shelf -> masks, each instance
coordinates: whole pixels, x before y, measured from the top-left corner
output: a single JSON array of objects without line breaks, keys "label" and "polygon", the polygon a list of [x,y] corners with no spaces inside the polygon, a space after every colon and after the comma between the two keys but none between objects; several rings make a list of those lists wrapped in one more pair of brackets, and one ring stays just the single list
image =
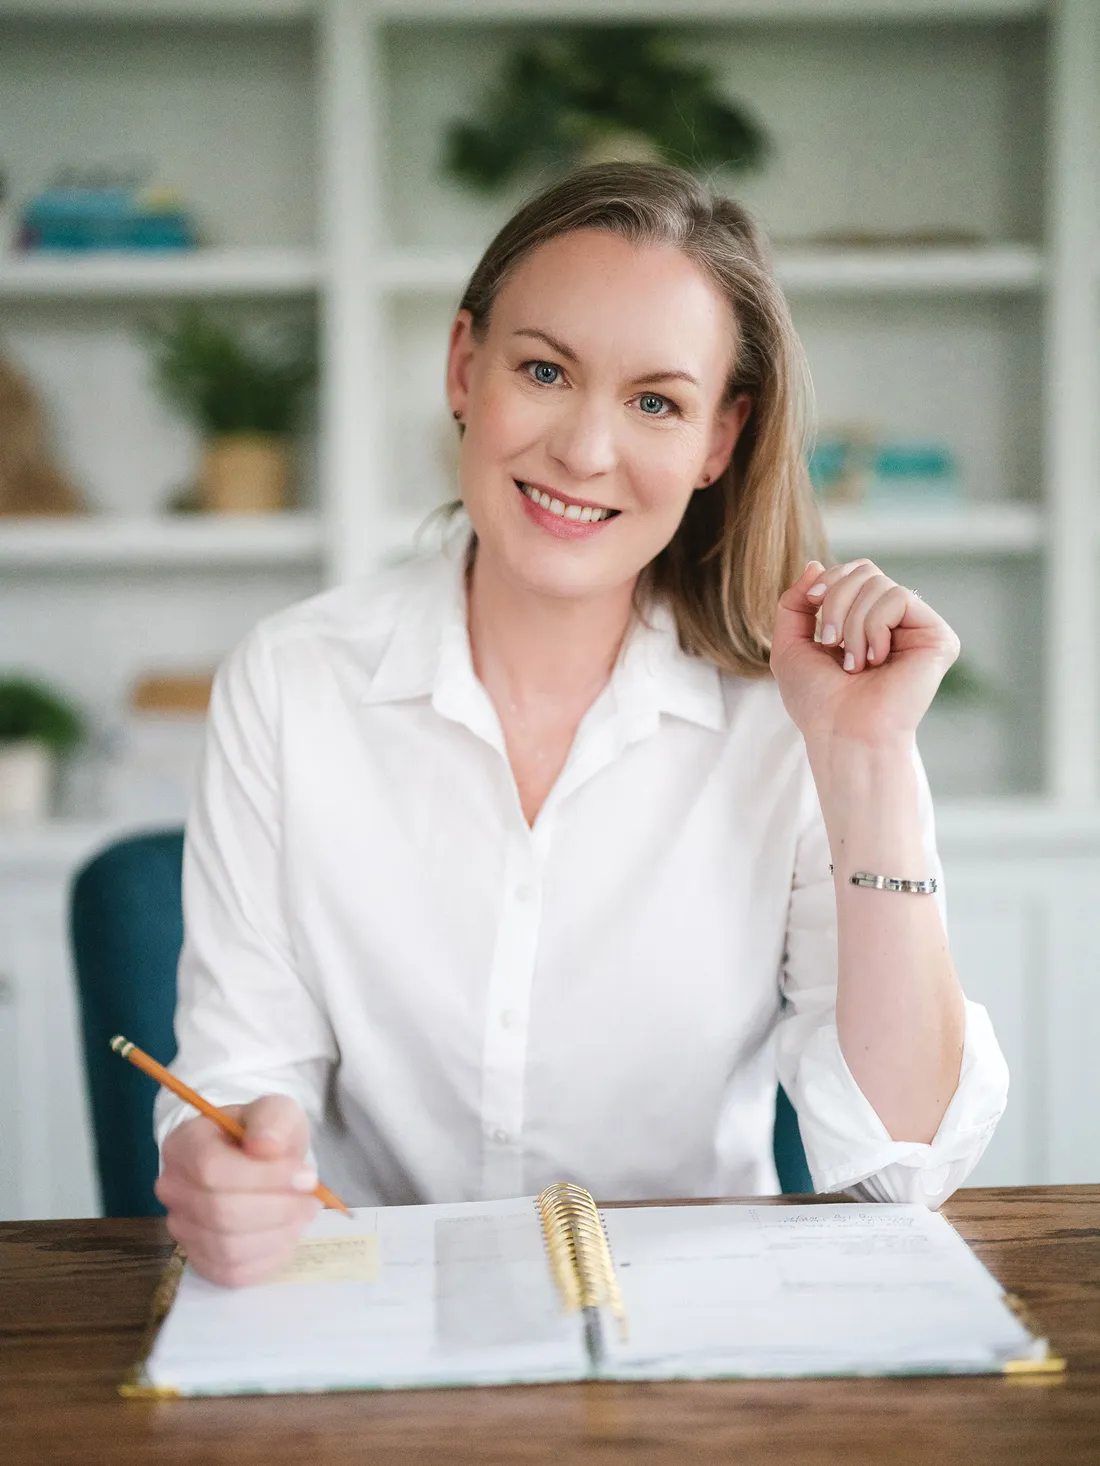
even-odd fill
[{"label": "shelf", "polygon": [[[1039,288],[1045,275],[1041,251],[1020,244],[963,248],[891,248],[776,250],[776,272],[781,284],[789,291],[844,294],[907,293],[919,294],[998,293],[1027,292]],[[382,256],[375,267],[378,283],[390,293],[459,295],[477,261],[472,254],[440,254],[403,250]]]},{"label": "shelf", "polygon": [[[692,0],[691,19],[724,21],[769,20],[908,22],[993,21],[1039,16],[1044,12],[1046,0]],[[448,0],[375,0],[377,11],[386,18],[400,20],[496,20],[519,19],[547,20],[548,8],[544,0]],[[669,22],[669,0],[600,0],[599,17]],[[553,19],[559,22],[593,19],[593,0],[554,0]]]},{"label": "shelf", "polygon": [[0,259],[0,299],[126,299],[288,295],[307,295],[317,288],[320,277],[319,259],[311,251],[290,249],[212,250],[191,251],[62,253],[46,252],[11,256]]},{"label": "shelf", "polygon": [[233,24],[243,21],[267,22],[307,20],[315,17],[319,0],[0,0],[0,19],[13,18],[80,20],[171,21],[201,21]]},{"label": "shelf", "polygon": [[[89,516],[65,518],[0,518],[0,569],[9,571],[115,567],[136,569],[164,567],[206,569],[227,567],[319,566],[324,558],[325,540],[323,519],[314,513],[291,511],[271,515]],[[373,531],[372,547],[375,564],[438,544],[438,533],[424,526],[429,514],[425,512],[392,512],[382,515]]]},{"label": "shelf", "polygon": [[985,554],[1023,554],[1041,549],[1045,536],[1042,511],[1037,507],[1021,504],[985,504],[936,509],[915,509],[825,508],[824,519],[831,547],[838,554],[970,555]]},{"label": "shelf", "polygon": [[883,247],[854,249],[776,250],[776,271],[781,284],[789,291],[810,291],[826,293],[989,293],[1033,291],[1043,283],[1044,268],[1040,250],[1019,244],[962,248],[909,248]]},{"label": "shelf", "polygon": [[322,552],[322,525],[317,515],[291,512],[271,515],[124,517],[94,516],[59,519],[0,519],[0,566],[8,570],[77,567],[179,567],[266,566],[318,563]]}]

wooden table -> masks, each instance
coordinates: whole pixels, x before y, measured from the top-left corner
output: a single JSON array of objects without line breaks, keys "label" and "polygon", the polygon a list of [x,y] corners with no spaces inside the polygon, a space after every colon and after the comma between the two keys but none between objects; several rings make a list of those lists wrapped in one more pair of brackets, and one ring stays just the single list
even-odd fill
[{"label": "wooden table", "polygon": [[1100,1186],[961,1190],[943,1210],[1005,1287],[1023,1297],[1069,1368],[1066,1376],[686,1383],[651,1385],[602,1384],[150,1402],[120,1399],[115,1388],[136,1355],[153,1287],[170,1249],[167,1235],[156,1219],[0,1223],[0,1463],[27,1466],[202,1462],[245,1466],[458,1463],[693,1463],[714,1461],[799,1466],[865,1463],[1024,1466],[1100,1466]]}]

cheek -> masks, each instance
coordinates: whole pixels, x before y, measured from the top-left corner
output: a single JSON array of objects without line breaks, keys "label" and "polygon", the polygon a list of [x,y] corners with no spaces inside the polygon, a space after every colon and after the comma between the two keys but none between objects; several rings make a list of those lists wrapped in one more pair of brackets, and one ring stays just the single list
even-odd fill
[{"label": "cheek", "polygon": [[515,382],[510,373],[502,371],[491,374],[482,384],[477,400],[478,440],[486,456],[501,457],[510,455],[546,430],[549,417],[546,404],[538,401]]},{"label": "cheek", "polygon": [[691,498],[697,473],[698,449],[693,435],[689,432],[670,429],[666,431],[649,431],[632,453],[632,476],[639,496],[650,510],[666,512],[679,519]]}]

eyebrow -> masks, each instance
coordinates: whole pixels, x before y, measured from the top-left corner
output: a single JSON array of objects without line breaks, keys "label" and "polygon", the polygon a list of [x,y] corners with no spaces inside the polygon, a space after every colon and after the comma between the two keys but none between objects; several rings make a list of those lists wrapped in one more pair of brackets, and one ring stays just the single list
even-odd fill
[{"label": "eyebrow", "polygon": [[[568,345],[541,329],[522,327],[513,331],[512,336],[526,336],[542,341],[563,358],[572,363],[579,363],[579,357]],[[660,369],[640,375],[631,381],[630,385],[638,386],[657,381],[682,380],[700,389],[701,384],[695,376],[681,369]]]}]

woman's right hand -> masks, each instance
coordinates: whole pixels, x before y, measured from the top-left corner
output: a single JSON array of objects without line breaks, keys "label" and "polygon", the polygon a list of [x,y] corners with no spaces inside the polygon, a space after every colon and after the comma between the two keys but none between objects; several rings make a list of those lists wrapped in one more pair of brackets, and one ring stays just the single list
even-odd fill
[{"label": "woman's right hand", "polygon": [[240,1143],[203,1115],[179,1124],[163,1142],[161,1171],[154,1192],[168,1211],[167,1227],[199,1273],[215,1283],[236,1288],[265,1280],[287,1263],[304,1228],[320,1208],[320,1202],[310,1194],[317,1183],[316,1173],[305,1163],[310,1138],[306,1114],[296,1102],[284,1095],[266,1095],[248,1104],[224,1107],[246,1130]]}]

